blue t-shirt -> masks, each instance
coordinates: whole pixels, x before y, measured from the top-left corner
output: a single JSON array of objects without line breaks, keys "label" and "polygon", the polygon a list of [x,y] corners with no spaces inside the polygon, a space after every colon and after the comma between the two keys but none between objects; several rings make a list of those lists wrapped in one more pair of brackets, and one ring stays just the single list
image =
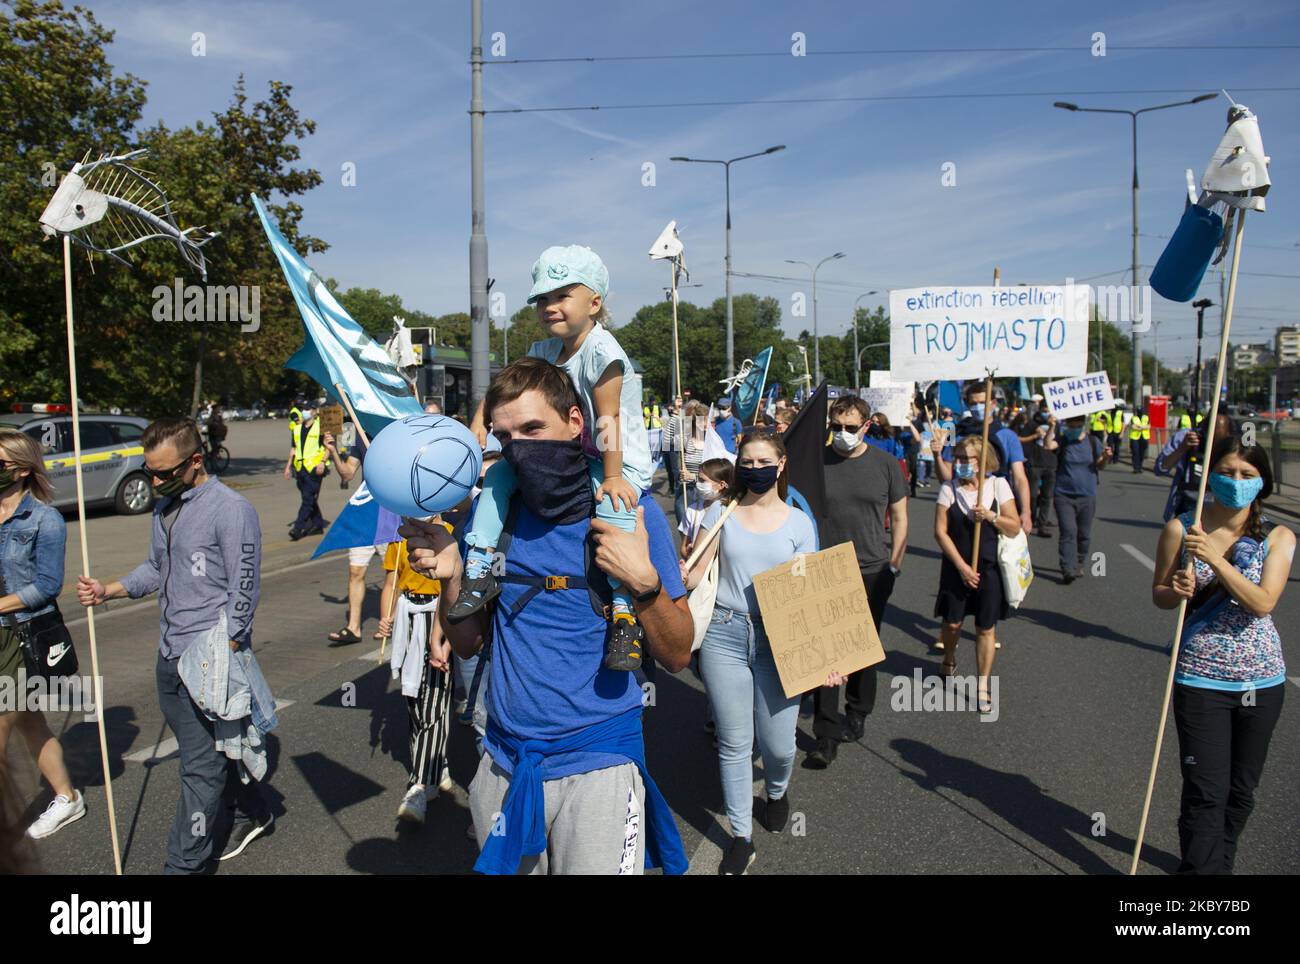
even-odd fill
[{"label": "blue t-shirt", "polygon": [[[641,706],[643,695],[636,674],[603,668],[607,621],[593,611],[587,589],[541,591],[516,614],[510,615],[514,602],[531,587],[503,581],[495,615],[487,712],[494,724],[518,739],[557,740]],[[521,505],[506,556],[507,573],[534,576],[584,574],[584,543],[590,527],[587,519],[565,525],[548,524]],[[652,496],[641,495],[651,558],[670,597],[675,600],[685,595],[670,525]],[[573,753],[542,764],[544,780],[621,765],[626,759],[603,753]],[[484,742],[497,764],[509,772],[512,768],[509,760],[488,734]]]},{"label": "blue t-shirt", "polygon": [[[998,472],[991,474],[1011,480],[1011,467],[1014,463],[1026,461],[1022,444],[1019,438],[1013,430],[1004,426],[994,433],[998,444],[1001,448],[1004,458]],[[946,462],[953,462],[952,445],[945,447],[942,456]]]},{"label": "blue t-shirt", "polygon": [[1091,436],[1086,435],[1078,441],[1068,443],[1058,435],[1058,440],[1065,451],[1059,458],[1055,493],[1070,497],[1093,497],[1097,494],[1098,472],[1094,462],[1101,454],[1101,442],[1095,442]]},{"label": "blue t-shirt", "polygon": [[737,436],[741,428],[740,421],[733,416],[725,417],[719,417],[714,424],[714,428],[729,453],[737,453]]},{"label": "blue t-shirt", "polygon": [[[817,536],[811,518],[793,505],[785,522],[775,531],[762,534],[751,532],[732,514],[724,523],[718,550],[721,555],[716,601],[718,605],[756,617],[761,615],[753,583],[755,575],[789,561],[799,554],[817,551]],[[703,529],[707,531],[717,524],[723,510],[721,502],[715,502],[705,514]]]}]

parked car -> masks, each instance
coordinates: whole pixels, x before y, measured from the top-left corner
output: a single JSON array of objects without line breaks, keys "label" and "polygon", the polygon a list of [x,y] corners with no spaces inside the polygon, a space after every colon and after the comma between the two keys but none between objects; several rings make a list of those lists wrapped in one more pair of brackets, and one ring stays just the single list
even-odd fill
[{"label": "parked car", "polygon": [[[149,422],[144,419],[123,415],[81,414],[79,418],[81,441],[84,496],[87,506],[112,504],[119,513],[129,515],[149,512],[155,502],[150,478],[145,472],[141,437]],[[66,406],[43,406],[47,411],[30,411],[34,406],[23,406],[29,411],[0,414],[0,425],[21,431],[35,439],[42,449],[46,468],[55,489],[53,505],[61,511],[76,507],[76,470],[71,419]]]}]

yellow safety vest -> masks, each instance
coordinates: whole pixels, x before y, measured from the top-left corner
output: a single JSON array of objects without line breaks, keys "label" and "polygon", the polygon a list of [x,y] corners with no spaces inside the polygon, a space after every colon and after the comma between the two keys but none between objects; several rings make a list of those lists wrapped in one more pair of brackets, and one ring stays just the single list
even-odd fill
[{"label": "yellow safety vest", "polygon": [[1116,410],[1111,413],[1110,428],[1110,433],[1114,435],[1121,434],[1123,427],[1123,410]]},{"label": "yellow safety vest", "polygon": [[1130,429],[1129,436],[1130,440],[1150,440],[1149,416],[1135,414],[1130,424]]},{"label": "yellow safety vest", "polygon": [[295,471],[302,468],[312,471],[323,462],[326,454],[320,443],[321,425],[320,419],[316,418],[313,422],[307,433],[305,444],[301,436],[302,421],[292,423],[291,430],[294,452],[294,467]]},{"label": "yellow safety vest", "polygon": [[645,406],[643,409],[643,415],[647,429],[658,429],[662,427],[659,405]]},{"label": "yellow safety vest", "polygon": [[1179,427],[1183,429],[1187,429],[1191,428],[1191,419],[1188,413],[1184,412],[1180,417]]},{"label": "yellow safety vest", "polygon": [[288,419],[290,425],[301,422],[301,411],[295,406],[289,410]]},{"label": "yellow safety vest", "polygon": [[1090,430],[1093,432],[1100,432],[1104,433],[1108,431],[1109,425],[1107,417],[1104,412],[1096,412],[1091,416]]}]

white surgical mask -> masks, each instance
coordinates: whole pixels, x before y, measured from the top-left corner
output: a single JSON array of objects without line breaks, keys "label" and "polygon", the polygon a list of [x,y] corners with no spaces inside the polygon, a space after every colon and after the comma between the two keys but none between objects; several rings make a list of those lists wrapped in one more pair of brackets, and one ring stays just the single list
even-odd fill
[{"label": "white surgical mask", "polygon": [[832,440],[833,447],[838,451],[844,453],[853,452],[862,441],[856,433],[844,431],[834,433]]},{"label": "white surgical mask", "polygon": [[704,502],[711,502],[717,499],[719,495],[719,490],[716,484],[709,482],[705,482],[701,481],[696,483],[696,490],[698,498]]}]

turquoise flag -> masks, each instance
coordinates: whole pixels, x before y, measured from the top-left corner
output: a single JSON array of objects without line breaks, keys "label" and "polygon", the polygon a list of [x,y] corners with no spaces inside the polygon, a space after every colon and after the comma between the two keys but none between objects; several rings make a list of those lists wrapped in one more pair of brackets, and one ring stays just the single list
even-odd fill
[{"label": "turquoise flag", "polygon": [[735,416],[741,421],[742,425],[753,425],[759,413],[758,408],[761,400],[773,349],[769,346],[761,351],[751,362],[751,366],[735,387],[733,404]]},{"label": "turquoise flag", "polygon": [[410,384],[392,363],[386,351],[373,340],[337,301],[320,278],[285,239],[271,219],[261,199],[254,195],[253,202],[300,311],[306,337],[304,345],[286,362],[285,367],[304,372],[319,384],[333,400],[341,403],[337,386],[342,387],[368,437],[372,438],[390,422],[403,417],[422,413],[422,407]]}]

